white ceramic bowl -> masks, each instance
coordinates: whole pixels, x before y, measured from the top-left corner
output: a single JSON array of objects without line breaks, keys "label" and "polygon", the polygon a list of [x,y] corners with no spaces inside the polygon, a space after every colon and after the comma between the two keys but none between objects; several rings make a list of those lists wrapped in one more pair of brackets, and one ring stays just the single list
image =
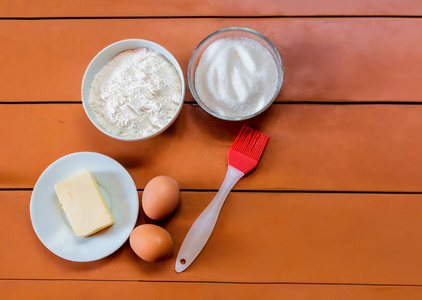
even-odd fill
[{"label": "white ceramic bowl", "polygon": [[[83,77],[82,84],[82,100],[83,106],[87,115],[90,120],[100,131],[109,136],[116,139],[126,141],[135,141],[147,139],[158,135],[168,128],[176,119],[182,109],[185,95],[185,85],[183,73],[177,61],[170,52],[160,45],[150,41],[139,39],[128,39],[119,41],[108,46],[99,52],[93,59],[88,66]],[[181,96],[180,103],[174,116],[163,128],[147,136],[130,138],[121,136],[111,133],[101,126],[90,109],[89,104],[89,100],[91,85],[97,73],[110,61],[118,54],[126,50],[136,49],[137,48],[148,48],[158,52],[164,56],[175,68],[179,76],[181,83]]]},{"label": "white ceramic bowl", "polygon": [[[207,112],[215,117],[226,120],[233,121],[240,121],[252,118],[260,114],[268,108],[274,101],[279,93],[282,85],[284,73],[282,61],[277,49],[264,35],[252,29],[239,27],[231,27],[219,30],[206,37],[197,47],[194,51],[189,61],[187,77],[190,90],[197,103]],[[277,85],[273,94],[265,102],[265,106],[257,111],[249,114],[235,117],[231,117],[220,114],[211,108],[207,106],[198,94],[195,82],[195,75],[197,68],[202,56],[208,47],[214,42],[223,38],[231,38],[233,37],[244,37],[249,38],[259,43],[271,54],[277,69]]]}]

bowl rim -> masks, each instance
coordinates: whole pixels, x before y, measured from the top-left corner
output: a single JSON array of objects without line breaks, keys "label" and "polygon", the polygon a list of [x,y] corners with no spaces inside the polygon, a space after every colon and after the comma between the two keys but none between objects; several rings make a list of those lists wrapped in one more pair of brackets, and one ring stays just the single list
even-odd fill
[{"label": "bowl rim", "polygon": [[[263,112],[271,106],[277,97],[281,89],[284,77],[284,66],[280,55],[277,49],[273,43],[265,36],[259,32],[255,30],[249,28],[243,27],[228,27],[216,31],[210,34],[203,39],[197,46],[193,52],[190,58],[188,66],[187,75],[188,86],[193,97],[200,107],[210,114],[215,117],[223,120],[234,121],[240,121],[249,119],[255,117]],[[270,47],[274,51],[276,59],[280,67],[276,67],[279,74],[278,84],[273,97],[263,108],[256,112],[250,115],[243,117],[228,117],[220,115],[206,107],[202,102],[197,94],[195,89],[194,84],[191,79],[192,68],[193,62],[198,52],[205,43],[210,39],[217,35],[224,33],[230,31],[241,31],[249,33],[257,36],[266,42]],[[256,41],[261,44],[263,44],[260,41]]]},{"label": "bowl rim", "polygon": [[[185,94],[185,84],[184,75],[179,63],[172,53],[158,43],[143,39],[132,38],[130,39],[123,39],[108,45],[102,49],[92,58],[85,71],[82,79],[81,88],[81,97],[84,110],[92,124],[103,133],[112,138],[123,141],[136,141],[145,140],[157,136],[166,130],[177,118],[181,111],[184,104]],[[103,67],[117,55],[126,50],[136,49],[138,48],[147,48],[157,52],[164,56],[171,64],[175,68],[181,82],[181,89],[180,102],[176,112],[172,118],[164,127],[149,135],[138,137],[126,137],[114,134],[108,131],[99,124],[92,112],[89,106],[89,98],[91,87],[93,80],[100,70]],[[105,63],[101,65],[97,71],[92,70],[99,59],[104,56],[112,56]],[[115,48],[114,55],[108,52]],[[125,47],[127,45],[131,45],[133,46]]]}]

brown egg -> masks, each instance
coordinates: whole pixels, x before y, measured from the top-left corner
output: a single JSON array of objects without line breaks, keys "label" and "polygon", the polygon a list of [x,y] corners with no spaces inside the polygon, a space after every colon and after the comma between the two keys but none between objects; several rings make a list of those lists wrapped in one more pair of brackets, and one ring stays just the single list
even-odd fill
[{"label": "brown egg", "polygon": [[144,224],[136,227],[132,232],[129,239],[130,245],[134,252],[142,259],[148,262],[157,262],[167,258],[172,254],[173,250],[173,241],[171,235],[163,228],[156,225],[150,224]]},{"label": "brown egg", "polygon": [[167,176],[157,176],[149,181],[146,186],[143,193],[142,198],[142,206],[145,213],[148,217],[155,220],[159,220],[168,217],[177,207],[179,203],[180,195],[180,191],[179,186],[175,180],[171,177]]}]

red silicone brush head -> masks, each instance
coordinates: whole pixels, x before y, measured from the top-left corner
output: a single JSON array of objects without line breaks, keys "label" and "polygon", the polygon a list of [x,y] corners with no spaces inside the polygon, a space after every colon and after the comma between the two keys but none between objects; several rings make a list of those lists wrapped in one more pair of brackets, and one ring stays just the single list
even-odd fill
[{"label": "red silicone brush head", "polygon": [[270,137],[249,127],[244,124],[232,145],[229,151],[228,160],[229,164],[239,170],[245,174],[249,172],[255,168],[259,161],[261,157],[269,138]]}]

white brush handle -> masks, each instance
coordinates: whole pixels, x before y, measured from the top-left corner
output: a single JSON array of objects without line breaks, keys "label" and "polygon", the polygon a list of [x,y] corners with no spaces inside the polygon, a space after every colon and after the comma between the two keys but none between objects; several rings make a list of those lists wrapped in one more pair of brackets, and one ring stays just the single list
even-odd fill
[{"label": "white brush handle", "polygon": [[216,223],[221,208],[227,196],[233,187],[245,174],[233,167],[229,165],[225,178],[217,194],[211,202],[196,220],[190,229],[182,244],[176,260],[175,270],[179,273],[185,270],[195,259],[204,247],[210,236]]}]

